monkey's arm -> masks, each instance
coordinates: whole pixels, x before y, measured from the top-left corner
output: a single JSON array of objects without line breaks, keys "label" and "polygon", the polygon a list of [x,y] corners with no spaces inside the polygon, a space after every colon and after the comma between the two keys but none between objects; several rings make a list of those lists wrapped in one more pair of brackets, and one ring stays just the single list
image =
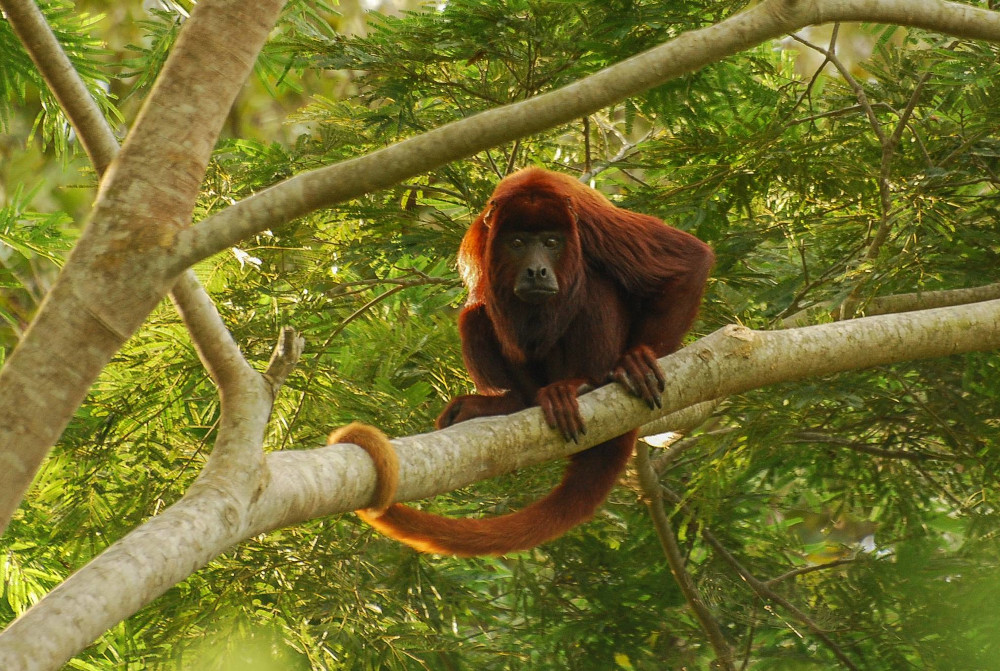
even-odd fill
[{"label": "monkey's arm", "polygon": [[660,395],[665,387],[665,377],[655,359],[676,351],[696,318],[714,256],[708,245],[687,233],[668,227],[666,236],[671,242],[671,272],[663,274],[650,293],[642,297],[629,330],[629,346],[609,376],[624,385],[634,394],[644,399],[650,407],[660,407]]},{"label": "monkey's arm", "polygon": [[465,364],[480,393],[458,396],[449,403],[436,420],[436,426],[440,429],[475,417],[503,415],[526,408],[530,404],[529,400],[517,386],[515,373],[502,354],[498,338],[484,306],[480,304],[466,307],[459,318],[459,327]]}]

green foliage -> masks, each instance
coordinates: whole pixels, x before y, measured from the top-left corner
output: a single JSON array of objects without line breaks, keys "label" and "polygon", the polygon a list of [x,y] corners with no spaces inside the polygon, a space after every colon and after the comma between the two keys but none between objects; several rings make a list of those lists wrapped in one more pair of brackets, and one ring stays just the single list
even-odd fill
[{"label": "green foliage", "polygon": [[[710,242],[719,257],[695,336],[733,321],[767,329],[806,308],[832,306],[854,293],[862,308],[874,297],[997,282],[1000,64],[996,47],[897,30],[881,34],[860,80],[882,133],[891,136],[904,110],[913,110],[886,164],[870,119],[842,77],[796,77],[790,52],[763,45],[574,123],[490,151],[257,236],[195,268],[252,364],[264,368],[279,327],[291,324],[307,336],[306,353],[277,400],[267,450],[319,446],[330,429],[356,418],[397,435],[427,431],[447,398],[468,389],[453,322],[464,295],[452,267],[457,243],[499,176],[531,162],[589,177],[617,203],[662,217]],[[864,669],[1000,669],[996,533],[1000,390],[996,356],[983,354],[903,364],[770,388],[727,399],[662,480],[685,499],[672,518],[691,572],[734,649],[754,669],[827,669],[836,658],[801,621],[752,593],[731,565],[703,540],[708,530],[751,572],[797,605]],[[374,535],[352,516],[321,520],[243,543],[110,633],[75,662],[76,668],[509,669],[708,669],[714,655],[676,587],[635,492],[622,486],[595,521],[540,549],[506,559],[458,560],[422,557]],[[553,89],[691,29],[719,20],[742,4],[656,1],[460,0],[391,18],[374,16],[367,34],[349,37],[330,30],[336,22],[318,3],[291,3],[258,67],[259,80],[234,112],[232,137],[220,143],[206,179],[196,219],[301,171],[360,155],[458,118]],[[92,391],[12,526],[0,583],[0,619],[6,622],[109,543],[179,497],[202,465],[214,438],[219,402],[176,316],[164,305],[120,353]],[[0,216],[0,314],[4,346],[11,346],[35,305],[29,268],[57,266],[73,236],[74,206],[42,198],[55,191],[50,177],[8,192]],[[440,497],[426,505],[448,514],[495,514],[520,507],[551,487],[562,467],[555,464]],[[131,101],[145,94],[187,8],[177,5],[150,16],[119,61],[134,80],[112,86]],[[37,76],[0,23],[0,85],[7,112],[39,93]],[[60,4],[46,10],[81,62],[96,59],[102,48]],[[255,123],[264,108],[285,119],[281,129]],[[884,245],[865,257],[881,226],[889,226]],[[72,150],[49,134],[51,156]],[[834,560],[850,560],[833,567],[785,575]]]},{"label": "green foliage", "polygon": [[[32,134],[38,134],[46,145],[53,144],[60,153],[67,152],[70,139],[70,128],[56,101],[45,86],[40,74],[34,67],[8,23],[4,21],[0,25],[0,84],[0,133],[9,132],[12,121],[12,113],[18,111],[21,106],[29,104],[39,107]],[[108,79],[103,67],[103,59],[108,54],[99,41],[89,35],[99,17],[79,12],[72,3],[64,0],[46,0],[39,3],[57,38],[100,107],[112,122],[118,119],[118,113],[107,91]]]}]

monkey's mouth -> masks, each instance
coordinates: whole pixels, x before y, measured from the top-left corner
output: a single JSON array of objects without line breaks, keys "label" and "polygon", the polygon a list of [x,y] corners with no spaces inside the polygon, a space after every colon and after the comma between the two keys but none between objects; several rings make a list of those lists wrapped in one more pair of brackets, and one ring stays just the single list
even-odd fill
[{"label": "monkey's mouth", "polygon": [[547,301],[558,294],[558,289],[545,287],[535,286],[528,288],[519,288],[515,289],[515,294],[517,298],[523,302],[530,304],[539,304]]}]

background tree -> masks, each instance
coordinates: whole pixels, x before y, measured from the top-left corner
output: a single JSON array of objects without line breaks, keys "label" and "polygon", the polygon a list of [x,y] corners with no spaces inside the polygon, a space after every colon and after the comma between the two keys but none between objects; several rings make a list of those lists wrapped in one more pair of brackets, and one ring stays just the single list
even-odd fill
[{"label": "background tree", "polygon": [[[71,668],[613,668],[706,668],[713,659],[736,668],[995,668],[1000,620],[995,615],[998,398],[995,354],[964,354],[817,377],[815,371],[860,368],[899,342],[909,358],[999,346],[1000,319],[997,295],[997,47],[967,38],[1000,37],[997,15],[943,2],[881,2],[883,15],[850,15],[851,2],[766,3],[746,12],[728,2],[457,2],[356,28],[317,3],[271,4],[242,15],[225,3],[169,4],[152,13],[91,5],[118,21],[89,19],[68,3],[43,3],[46,16],[115,134],[129,139],[93,210],[95,183],[118,148],[102,129],[69,131],[73,100],[57,102],[11,30],[29,3],[2,0],[10,24],[0,23],[4,200],[0,218],[0,337],[10,361],[0,379],[5,464],[21,465],[22,449],[41,458],[69,422],[5,535],[1,620],[9,623],[93,557],[102,556],[0,635],[0,660],[33,649],[36,668],[52,668],[94,638],[63,619],[110,623],[100,640],[71,660]],[[889,322],[897,337],[851,331],[870,323],[849,320],[773,352],[766,336],[730,329],[722,340],[747,343],[741,362],[749,380],[718,379],[699,354],[727,352],[719,338],[672,358],[670,401],[717,399],[640,466],[661,542],[638,498],[638,483],[618,489],[597,520],[561,540],[509,559],[431,559],[374,536],[351,515],[287,524],[361,505],[371,477],[363,458],[348,450],[314,451],[330,428],[360,418],[399,436],[425,431],[447,398],[469,387],[457,355],[454,314],[463,297],[451,264],[459,238],[500,175],[530,162],[576,174],[627,207],[659,216],[711,243],[719,257],[698,334],[732,322],[763,329],[965,302],[972,306]],[[548,489],[560,463],[435,498],[429,505],[447,514],[504,512]],[[537,444],[540,420],[516,419],[405,444],[434,451]],[[673,68],[634,64],[645,84],[583,78],[662,42]],[[568,94],[464,133],[445,124],[576,83]],[[820,17],[904,21],[936,31],[848,24],[769,42]],[[339,173],[320,170],[390,146],[403,178],[353,163]],[[268,365],[276,333],[288,324],[306,338],[297,367],[295,339]],[[122,613],[92,596],[135,584]],[[532,456],[509,456],[508,467],[567,449],[551,438]],[[195,260],[194,274],[219,310],[220,322],[190,274],[174,285],[178,272]],[[605,421],[614,431],[645,415],[633,408]],[[201,59],[236,50],[245,55],[206,67]],[[450,489],[428,478],[411,495]],[[801,381],[730,395],[731,391],[802,377]],[[260,43],[252,85],[239,88]],[[113,625],[189,574],[150,606]],[[611,389],[601,405],[624,407]],[[242,366],[227,329],[254,370]],[[172,285],[175,308],[158,300]]]}]

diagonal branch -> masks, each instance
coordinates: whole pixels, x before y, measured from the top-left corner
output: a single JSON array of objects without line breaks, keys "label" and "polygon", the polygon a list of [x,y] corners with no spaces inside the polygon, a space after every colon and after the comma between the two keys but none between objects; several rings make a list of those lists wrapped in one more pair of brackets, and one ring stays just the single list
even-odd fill
[{"label": "diagonal branch", "polygon": [[[0,4],[12,27],[59,103],[91,160],[98,175],[102,176],[120,149],[112,130],[55,36],[37,5],[30,0],[0,0]],[[217,385],[237,359],[245,361],[222,322],[215,307],[204,293],[193,271],[186,271],[171,294],[179,311],[189,315],[185,320],[207,368]]]},{"label": "diagonal branch", "polygon": [[[262,0],[251,7],[228,0],[204,0],[195,6],[119,154],[105,175],[93,209],[80,238],[28,330],[0,371],[0,461],[0,530],[4,529],[48,452],[108,360],[175,283],[179,274],[167,261],[174,232],[189,221],[207,163],[229,109],[283,5],[283,0]],[[38,15],[21,0],[4,0],[40,63],[54,56],[53,83],[72,104],[74,119],[87,129],[87,142],[99,165],[106,165],[114,150],[106,127],[87,110],[89,96],[83,97],[58,53],[43,50],[59,48]],[[238,25],[242,38],[233,42],[228,35]],[[24,394],[28,388],[40,390],[37,394]]]},{"label": "diagonal branch", "polygon": [[[112,130],[36,4],[30,0],[0,0],[0,5],[26,50],[60,104],[92,162],[98,175],[102,176],[119,151],[119,146]],[[226,386],[238,383],[239,377],[253,372],[223,323],[217,310],[191,270],[186,270],[177,282],[171,296],[190,333],[204,365],[215,382],[224,392]]]}]

